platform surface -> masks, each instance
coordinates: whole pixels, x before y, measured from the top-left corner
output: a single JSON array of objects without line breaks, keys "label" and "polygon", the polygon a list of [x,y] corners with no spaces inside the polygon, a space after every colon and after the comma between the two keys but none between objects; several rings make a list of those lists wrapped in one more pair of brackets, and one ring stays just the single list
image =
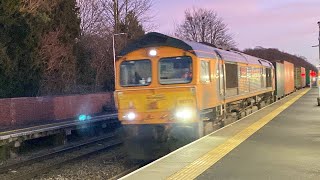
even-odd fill
[{"label": "platform surface", "polygon": [[303,89],[247,117],[213,133],[177,150],[158,160],[122,178],[123,179],[202,179],[247,179],[320,179],[320,107],[317,106],[317,89]]}]

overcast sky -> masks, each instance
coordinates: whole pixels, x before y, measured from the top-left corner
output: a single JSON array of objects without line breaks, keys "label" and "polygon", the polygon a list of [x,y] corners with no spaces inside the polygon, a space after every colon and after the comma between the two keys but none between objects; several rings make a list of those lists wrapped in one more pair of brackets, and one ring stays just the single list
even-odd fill
[{"label": "overcast sky", "polygon": [[221,17],[228,26],[230,31],[241,50],[258,46],[269,48],[276,48],[290,53],[304,56],[309,60],[315,64],[319,58],[319,49],[310,47],[318,44],[318,36],[319,28],[316,22],[320,21],[320,0],[154,0],[154,4],[152,8],[155,17],[153,22],[157,25],[156,31],[167,34],[174,33],[174,28],[175,24],[182,22],[184,17],[184,10],[194,7],[212,9],[216,11],[219,17]]}]

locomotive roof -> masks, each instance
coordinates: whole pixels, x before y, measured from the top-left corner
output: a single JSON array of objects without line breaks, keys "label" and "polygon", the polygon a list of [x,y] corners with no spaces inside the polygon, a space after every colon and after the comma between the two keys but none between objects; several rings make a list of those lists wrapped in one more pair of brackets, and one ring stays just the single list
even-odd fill
[{"label": "locomotive roof", "polygon": [[175,38],[159,33],[155,32],[151,32],[143,36],[136,41],[130,44],[120,52],[119,56],[123,56],[133,51],[143,48],[153,47],[160,46],[168,46],[178,48],[192,53],[199,57],[208,58],[212,58],[216,59],[218,56],[224,60],[231,62],[236,62],[248,64],[256,64],[264,66],[273,68],[273,64],[265,60],[248,55],[240,52],[234,51],[224,50],[211,46],[200,43],[189,41],[179,39]]}]

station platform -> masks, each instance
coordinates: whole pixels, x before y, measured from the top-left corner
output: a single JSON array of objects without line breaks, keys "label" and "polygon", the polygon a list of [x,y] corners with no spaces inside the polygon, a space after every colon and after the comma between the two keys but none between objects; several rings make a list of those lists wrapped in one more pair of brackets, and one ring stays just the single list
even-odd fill
[{"label": "station platform", "polygon": [[72,119],[47,123],[39,125],[31,125],[28,127],[19,127],[14,129],[6,130],[0,130],[0,146],[8,144],[14,142],[16,147],[20,145],[20,143],[26,140],[35,139],[40,137],[44,137],[49,135],[60,134],[66,134],[66,135],[70,134],[72,130],[84,128],[91,126],[96,126],[98,125],[104,128],[113,123],[118,123],[117,117],[117,113],[107,113],[109,114],[104,114],[91,117],[90,119],[81,121],[77,119]]},{"label": "station platform", "polygon": [[307,89],[300,90],[244,118],[214,132],[175,151],[121,178],[126,180],[167,179],[198,179],[202,180],[209,179],[225,179],[229,180],[234,179],[299,179],[320,179],[320,109],[317,105],[318,89]]}]

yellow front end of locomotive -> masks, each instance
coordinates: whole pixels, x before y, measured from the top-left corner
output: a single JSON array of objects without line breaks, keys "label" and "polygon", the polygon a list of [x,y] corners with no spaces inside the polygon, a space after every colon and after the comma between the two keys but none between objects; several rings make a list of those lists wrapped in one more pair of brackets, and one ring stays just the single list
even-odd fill
[{"label": "yellow front end of locomotive", "polygon": [[119,120],[124,124],[155,124],[178,123],[189,123],[197,121],[197,107],[195,89],[194,87],[182,87],[178,88],[165,88],[151,89],[137,90],[117,91],[115,95],[118,101]]},{"label": "yellow front end of locomotive", "polygon": [[158,47],[156,48],[145,48],[134,51],[119,59],[116,63],[117,70],[116,73],[116,89],[114,96],[118,110],[118,118],[122,124],[161,124],[184,123],[190,123],[198,121],[198,114],[196,92],[196,79],[191,76],[197,72],[197,65],[194,61],[195,56],[191,53],[180,49],[169,47]]}]

